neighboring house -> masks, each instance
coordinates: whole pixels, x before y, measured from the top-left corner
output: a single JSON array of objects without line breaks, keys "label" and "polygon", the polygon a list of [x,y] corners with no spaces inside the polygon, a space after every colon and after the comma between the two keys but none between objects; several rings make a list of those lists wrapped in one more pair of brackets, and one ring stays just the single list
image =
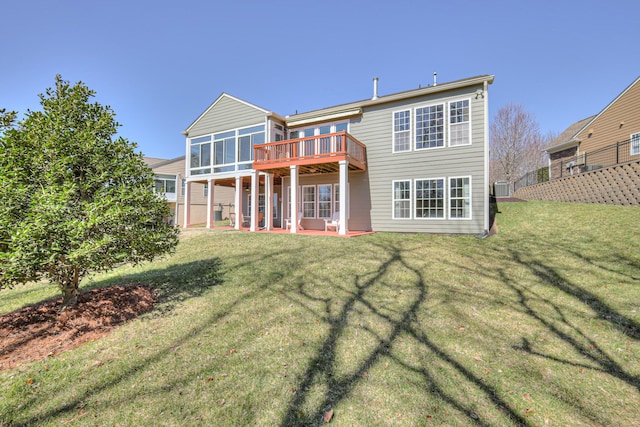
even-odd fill
[{"label": "neighboring house", "polygon": [[[144,162],[155,172],[155,186],[157,191],[165,196],[170,209],[170,217],[166,220],[172,224],[181,225],[181,216],[184,212],[184,193],[186,188],[185,167],[185,155],[172,159],[165,159],[144,157]],[[208,189],[206,184],[194,183],[191,190],[191,212],[192,224],[204,224],[207,217],[207,209]],[[229,211],[233,209],[229,204],[233,199],[233,190],[223,189],[218,191],[214,206],[220,219],[228,218]]]},{"label": "neighboring house", "polygon": [[[612,147],[612,152],[610,164],[631,160],[640,155],[640,76],[598,114],[579,121],[570,126],[545,149],[549,156],[551,178],[557,178],[569,172],[588,170],[585,166],[588,161],[585,155]],[[599,166],[592,161],[590,167],[595,169]]]},{"label": "neighboring house", "polygon": [[[235,217],[246,219],[251,231],[298,224],[303,228],[323,230],[327,221],[337,220],[338,234],[347,234],[349,230],[472,234],[489,230],[488,135],[488,85],[493,82],[493,76],[484,75],[382,96],[378,96],[378,80],[374,79],[373,98],[285,117],[223,92],[185,131],[187,159],[186,171],[187,187],[183,226],[194,225],[193,185],[206,183],[216,192],[221,188],[233,189]],[[207,204],[212,207],[217,197],[216,193],[210,191]],[[213,221],[210,207],[206,223],[211,228]],[[235,225],[238,229],[243,221],[237,220]],[[295,233],[299,227],[291,226],[291,232]]]}]

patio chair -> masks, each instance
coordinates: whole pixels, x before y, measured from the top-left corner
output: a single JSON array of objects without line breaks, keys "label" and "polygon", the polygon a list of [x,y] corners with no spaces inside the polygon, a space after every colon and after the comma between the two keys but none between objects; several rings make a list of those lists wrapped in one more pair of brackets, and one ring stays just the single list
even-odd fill
[{"label": "patio chair", "polygon": [[[299,213],[298,211],[298,216],[297,220],[298,226],[297,228],[300,230],[304,230],[304,228],[301,224],[303,213],[301,210]],[[291,226],[291,218],[285,218],[285,229],[289,229]]]},{"label": "patio chair", "polygon": [[325,225],[325,232],[329,230],[329,228],[333,228],[337,232],[339,229],[340,214],[337,210],[333,215],[331,219],[324,219]]}]

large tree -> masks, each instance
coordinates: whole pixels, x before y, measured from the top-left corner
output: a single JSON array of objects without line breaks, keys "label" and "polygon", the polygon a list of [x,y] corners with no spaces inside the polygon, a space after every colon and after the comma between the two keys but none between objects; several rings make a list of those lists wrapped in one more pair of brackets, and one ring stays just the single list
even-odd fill
[{"label": "large tree", "polygon": [[535,170],[544,165],[544,155],[543,151],[548,142],[551,135],[543,136],[536,119],[519,104],[508,104],[499,109],[491,125],[490,151],[491,155],[491,181],[505,180],[512,183],[526,173]]},{"label": "large tree", "polygon": [[0,260],[0,288],[44,279],[58,286],[63,294],[63,307],[76,304],[81,279],[92,272],[108,270],[125,263],[140,263],[171,252],[178,242],[178,230],[162,221],[168,214],[167,203],[154,191],[153,173],[145,164],[135,144],[117,135],[118,124],[111,108],[92,101],[96,94],[81,82],[72,85],[57,75],[54,87],[40,95],[42,111],[27,111],[23,120],[15,124],[15,113],[0,112]]}]

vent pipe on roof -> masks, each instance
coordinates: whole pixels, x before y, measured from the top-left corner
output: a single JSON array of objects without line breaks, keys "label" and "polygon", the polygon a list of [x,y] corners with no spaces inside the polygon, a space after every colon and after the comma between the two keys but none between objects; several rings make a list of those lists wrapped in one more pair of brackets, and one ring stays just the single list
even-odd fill
[{"label": "vent pipe on roof", "polygon": [[373,80],[373,95],[372,100],[377,100],[378,98],[378,77],[374,77]]},{"label": "vent pipe on roof", "polygon": [[433,75],[433,86],[436,86],[437,84],[437,72],[434,72]]}]

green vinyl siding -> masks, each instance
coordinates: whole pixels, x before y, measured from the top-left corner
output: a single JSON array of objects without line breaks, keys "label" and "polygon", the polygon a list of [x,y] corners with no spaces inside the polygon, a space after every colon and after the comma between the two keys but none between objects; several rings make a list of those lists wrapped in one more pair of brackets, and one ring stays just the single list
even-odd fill
[{"label": "green vinyl siding", "polygon": [[254,125],[265,121],[266,113],[258,108],[249,105],[227,96],[222,95],[212,107],[207,110],[189,130],[189,136],[193,137],[238,128]]}]

